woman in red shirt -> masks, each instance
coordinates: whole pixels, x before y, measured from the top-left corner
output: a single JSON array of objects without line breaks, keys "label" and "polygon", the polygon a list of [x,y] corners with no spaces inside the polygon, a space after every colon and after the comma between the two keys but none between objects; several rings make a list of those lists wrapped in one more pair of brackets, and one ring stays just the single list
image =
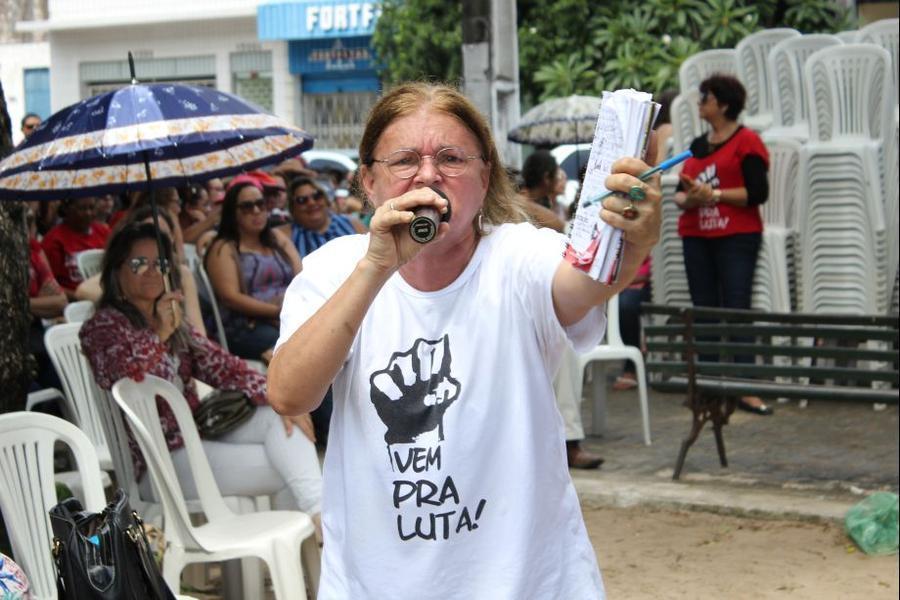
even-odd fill
[{"label": "woman in red shirt", "polygon": [[95,221],[96,198],[86,197],[64,200],[61,210],[64,221],[51,229],[43,238],[42,246],[55,277],[65,292],[68,300],[75,300],[75,289],[83,279],[77,265],[77,254],[86,250],[104,248],[109,232],[107,225]]},{"label": "woman in red shirt", "polygon": [[[738,79],[724,75],[713,75],[700,84],[699,114],[711,127],[709,132],[696,138],[690,146],[694,156],[685,162],[681,174],[680,190],[674,199],[683,211],[679,219],[678,230],[683,240],[684,260],[692,300],[695,306],[750,309],[753,278],[762,235],[763,225],[758,206],[768,199],[767,173],[769,158],[765,145],[756,133],[740,124],[737,119],[744,106],[747,93]],[[743,397],[737,407],[762,415],[772,414],[772,410],[757,397]],[[735,356],[735,362],[752,362],[752,356]]]}]

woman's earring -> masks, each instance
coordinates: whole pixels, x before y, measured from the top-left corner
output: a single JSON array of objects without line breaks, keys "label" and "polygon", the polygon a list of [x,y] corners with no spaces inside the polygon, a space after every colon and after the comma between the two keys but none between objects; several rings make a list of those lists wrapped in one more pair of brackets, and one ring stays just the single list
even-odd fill
[{"label": "woman's earring", "polygon": [[483,211],[479,210],[477,217],[477,229],[479,234],[484,235],[485,233],[483,222]]}]

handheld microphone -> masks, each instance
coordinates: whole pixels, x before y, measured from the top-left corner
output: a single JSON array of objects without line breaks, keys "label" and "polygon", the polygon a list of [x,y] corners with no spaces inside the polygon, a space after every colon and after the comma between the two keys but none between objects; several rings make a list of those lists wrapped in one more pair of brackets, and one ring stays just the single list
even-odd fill
[{"label": "handheld microphone", "polygon": [[[448,212],[442,214],[435,206],[421,206],[413,209],[415,216],[409,226],[409,231],[410,235],[416,242],[424,244],[433,240],[437,232],[440,222],[450,222],[452,209],[448,200]],[[435,187],[430,188],[447,201],[447,195],[441,190]]]}]

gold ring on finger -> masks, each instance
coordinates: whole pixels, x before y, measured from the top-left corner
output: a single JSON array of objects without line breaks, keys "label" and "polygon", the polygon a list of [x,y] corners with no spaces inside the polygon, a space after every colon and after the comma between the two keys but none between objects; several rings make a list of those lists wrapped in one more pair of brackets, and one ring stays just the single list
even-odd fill
[{"label": "gold ring on finger", "polygon": [[635,220],[638,216],[638,211],[634,204],[630,202],[630,204],[626,206],[623,210],[622,215],[624,219],[631,220]]}]

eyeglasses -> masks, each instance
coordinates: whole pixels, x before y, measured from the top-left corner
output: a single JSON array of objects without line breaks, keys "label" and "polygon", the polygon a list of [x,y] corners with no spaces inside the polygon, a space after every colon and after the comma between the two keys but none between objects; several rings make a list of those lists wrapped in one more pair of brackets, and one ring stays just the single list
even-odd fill
[{"label": "eyeglasses", "polygon": [[164,270],[168,270],[168,264],[166,260],[162,258],[157,258],[152,261],[146,257],[141,256],[130,259],[127,263],[132,273],[136,275],[143,275],[150,269],[151,264],[158,273],[163,273]]},{"label": "eyeglasses", "polygon": [[40,123],[27,123],[23,125],[22,129],[25,130],[30,131],[36,129],[39,124]]},{"label": "eyeglasses", "polygon": [[245,214],[251,214],[258,211],[262,212],[266,210],[266,203],[264,199],[259,199],[254,201],[242,202],[237,203],[237,206],[240,211]]},{"label": "eyeglasses", "polygon": [[298,205],[302,205],[312,200],[317,200],[321,201],[325,198],[325,194],[321,191],[317,191],[313,193],[308,195],[298,195],[293,198],[293,202]]},{"label": "eyeglasses", "polygon": [[457,177],[465,173],[470,160],[478,159],[485,160],[481,155],[467,155],[463,149],[456,147],[445,147],[433,155],[420,155],[417,151],[410,149],[403,149],[393,152],[383,159],[373,159],[373,162],[384,163],[391,173],[402,179],[408,179],[414,177],[421,167],[423,159],[431,158],[436,169],[443,175],[447,177]]}]

